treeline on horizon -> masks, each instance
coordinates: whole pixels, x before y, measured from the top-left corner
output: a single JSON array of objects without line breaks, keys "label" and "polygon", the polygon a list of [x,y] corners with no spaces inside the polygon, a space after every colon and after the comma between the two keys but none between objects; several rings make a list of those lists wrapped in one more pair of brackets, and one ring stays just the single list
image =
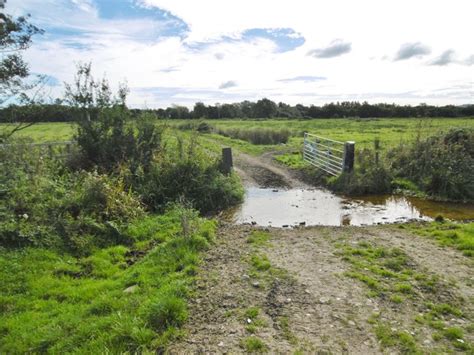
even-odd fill
[{"label": "treeline on horizon", "polygon": [[[277,118],[298,119],[341,118],[370,118],[374,117],[385,118],[395,117],[405,118],[428,117],[461,117],[474,116],[474,104],[459,106],[452,105],[436,106],[421,104],[415,106],[380,103],[374,104],[347,101],[326,104],[322,106],[311,105],[307,106],[300,104],[293,106],[281,102],[276,103],[268,99],[264,98],[255,102],[243,101],[238,103],[207,105],[198,101],[191,110],[184,106],[173,105],[164,109],[130,109],[133,118],[144,112],[150,113],[158,119],[236,119],[240,118],[259,119]],[[25,106],[11,105],[5,108],[0,109],[0,122],[67,122],[75,120],[80,109],[58,101],[53,104],[40,104]]]}]

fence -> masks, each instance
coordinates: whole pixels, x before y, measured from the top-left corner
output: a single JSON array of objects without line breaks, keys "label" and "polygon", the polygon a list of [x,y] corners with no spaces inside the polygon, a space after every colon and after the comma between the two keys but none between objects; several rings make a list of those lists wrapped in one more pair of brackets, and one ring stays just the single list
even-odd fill
[{"label": "fence", "polygon": [[303,156],[304,160],[316,167],[317,167],[331,175],[336,176],[344,172],[349,172],[353,170],[354,162],[355,143],[351,141],[345,142],[337,141],[311,134],[305,132],[304,137]]}]

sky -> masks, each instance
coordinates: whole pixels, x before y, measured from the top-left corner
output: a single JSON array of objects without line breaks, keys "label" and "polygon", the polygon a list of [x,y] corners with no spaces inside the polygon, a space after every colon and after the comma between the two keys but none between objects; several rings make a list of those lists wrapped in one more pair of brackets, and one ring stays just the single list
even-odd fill
[{"label": "sky", "polygon": [[63,82],[72,82],[76,64],[80,62],[92,62],[94,75],[99,78],[105,75],[112,84],[126,80],[130,89],[129,106],[140,108],[158,108],[176,104],[191,107],[198,101],[209,104],[256,100],[265,97],[278,102],[322,105],[326,103],[340,101],[361,101],[406,104],[460,105],[474,103],[474,47],[472,23],[473,0],[290,0],[7,0],[5,11],[15,16],[31,13],[31,22],[45,30],[44,35],[35,37],[33,46],[24,54],[32,72],[48,75],[50,97],[60,97],[64,94]]}]

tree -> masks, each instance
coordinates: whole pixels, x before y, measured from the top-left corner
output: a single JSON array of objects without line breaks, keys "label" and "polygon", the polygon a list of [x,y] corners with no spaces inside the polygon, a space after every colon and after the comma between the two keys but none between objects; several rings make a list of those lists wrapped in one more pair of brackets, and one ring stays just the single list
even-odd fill
[{"label": "tree", "polygon": [[268,118],[273,117],[276,115],[277,111],[277,105],[272,101],[266,98],[257,101],[254,108],[254,113],[256,118]]},{"label": "tree", "polygon": [[[32,42],[32,37],[37,34],[42,34],[44,31],[29,23],[29,15],[16,18],[16,19],[2,12],[0,18],[0,107],[5,106],[10,103],[17,103],[30,104],[36,101],[36,99],[44,84],[44,77],[38,77],[36,83],[29,80],[30,74],[28,65],[24,60],[21,53],[28,48]],[[13,128],[1,134],[0,140],[4,140],[10,137],[15,133],[32,125],[35,122],[19,123],[15,123]],[[30,91],[34,92],[32,96],[27,94]]]},{"label": "tree", "polygon": [[76,116],[77,130],[75,137],[82,154],[84,168],[96,167],[102,171],[111,172],[125,164],[133,175],[148,170],[152,162],[154,152],[160,147],[161,139],[161,131],[154,121],[154,116],[149,114],[142,115],[131,121],[131,115],[126,106],[126,99],[129,91],[126,84],[120,84],[116,95],[114,96],[111,90],[107,79],[97,80],[93,77],[91,64],[78,64],[74,82],[70,84],[65,83],[66,92],[65,96],[67,101],[80,112]]},{"label": "tree", "polygon": [[205,104],[201,102],[196,102],[198,103],[195,103],[193,111],[193,117],[196,118],[200,119],[201,118],[208,118],[208,114],[206,105]]}]

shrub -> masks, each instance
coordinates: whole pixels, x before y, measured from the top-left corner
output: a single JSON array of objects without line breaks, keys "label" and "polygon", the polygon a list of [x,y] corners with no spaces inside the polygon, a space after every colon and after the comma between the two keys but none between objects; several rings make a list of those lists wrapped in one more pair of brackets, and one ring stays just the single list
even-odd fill
[{"label": "shrub", "polygon": [[142,197],[143,201],[153,210],[161,211],[169,204],[183,199],[191,203],[193,207],[202,213],[206,213],[218,211],[241,202],[244,194],[239,178],[236,174],[224,175],[220,169],[220,161],[216,159],[210,159],[201,152],[192,140],[186,147],[181,141],[173,154],[169,151],[159,160],[155,161],[150,168],[149,172],[141,177],[141,179],[135,181],[135,187]]},{"label": "shrub", "polygon": [[121,107],[102,109],[99,113],[97,119],[93,120],[82,119],[78,121],[78,129],[75,136],[82,155],[83,165],[82,167],[89,168],[96,166],[103,171],[110,172],[116,169],[120,164],[127,164],[134,174],[139,168],[147,170],[153,159],[154,154],[160,148],[161,140],[162,128],[158,127],[151,117],[144,115],[133,121],[130,120],[130,116],[127,110]]},{"label": "shrub", "polygon": [[431,195],[449,199],[474,201],[474,129],[456,129],[444,134],[440,134],[423,140],[419,139],[411,146],[401,146],[389,152],[390,163],[395,176],[410,179],[424,191]]},{"label": "shrub", "polygon": [[122,180],[93,172],[72,173],[63,167],[60,163],[46,159],[39,159],[35,162],[17,161],[15,153],[6,153],[2,156],[10,160],[4,161],[10,168],[0,170],[0,188],[2,195],[0,202],[0,245],[14,247],[30,245],[57,248],[65,248],[80,254],[87,254],[96,246],[102,246],[120,243],[129,243],[130,239],[121,232],[122,226],[133,220],[142,216],[144,212],[141,204],[136,195],[126,189]]},{"label": "shrub", "polygon": [[375,163],[375,155],[374,151],[367,149],[362,149],[356,156],[356,162],[354,171],[349,173],[343,173],[336,177],[329,178],[327,181],[328,187],[334,191],[350,195],[380,194],[389,193],[392,189],[391,183],[392,177],[389,171],[384,165]]}]

